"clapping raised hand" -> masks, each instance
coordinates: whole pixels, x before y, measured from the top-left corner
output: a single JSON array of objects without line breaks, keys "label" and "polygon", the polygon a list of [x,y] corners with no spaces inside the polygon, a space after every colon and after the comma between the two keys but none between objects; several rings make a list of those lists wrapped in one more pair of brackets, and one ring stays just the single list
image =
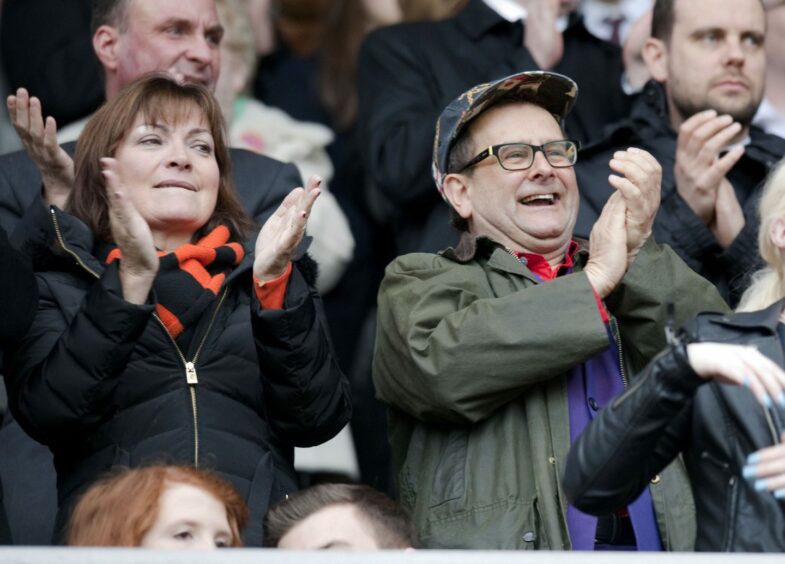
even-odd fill
[{"label": "clapping raised hand", "polygon": [[117,160],[113,158],[101,158],[102,174],[105,179],[112,236],[122,254],[120,265],[120,277],[124,299],[131,303],[140,304],[145,303],[159,266],[159,259],[150,227],[133,204],[123,183]]},{"label": "clapping raised hand", "polygon": [[20,138],[27,153],[37,166],[42,176],[44,188],[43,196],[47,203],[63,208],[73,188],[74,182],[74,167],[73,160],[57,143],[57,124],[51,115],[44,120],[40,100],[35,97],[30,97],[26,89],[20,87],[15,94],[7,97],[7,106],[10,120]]},{"label": "clapping raised hand", "polygon": [[312,175],[307,183],[305,188],[299,187],[290,192],[276,211],[264,224],[257,238],[253,271],[255,277],[263,282],[272,280],[282,275],[285,271],[304,235],[309,215],[314,204],[320,193],[321,178]]}]

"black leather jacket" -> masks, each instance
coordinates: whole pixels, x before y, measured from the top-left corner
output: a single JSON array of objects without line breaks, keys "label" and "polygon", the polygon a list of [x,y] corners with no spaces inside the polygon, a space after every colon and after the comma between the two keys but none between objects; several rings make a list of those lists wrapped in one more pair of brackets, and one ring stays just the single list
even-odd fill
[{"label": "black leather jacket", "polygon": [[750,453],[779,442],[785,410],[781,408],[763,409],[748,389],[701,379],[692,370],[687,360],[686,343],[704,341],[753,345],[780,365],[784,363],[783,348],[776,330],[784,300],[758,312],[728,314],[706,313],[700,315],[682,330],[679,341],[653,360],[632,388],[616,399],[581,435],[569,453],[563,483],[568,498],[579,509],[597,515],[606,514],[633,501],[654,476],[680,453],[684,458],[694,492],[698,526],[696,550],[727,551],[785,551],[785,502],[779,501],[770,493],[755,491],[753,483],[740,477],[746,458]]}]

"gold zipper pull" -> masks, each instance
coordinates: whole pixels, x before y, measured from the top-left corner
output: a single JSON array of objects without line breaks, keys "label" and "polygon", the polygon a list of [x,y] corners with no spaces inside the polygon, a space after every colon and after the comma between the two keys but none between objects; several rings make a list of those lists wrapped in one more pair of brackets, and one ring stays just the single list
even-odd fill
[{"label": "gold zipper pull", "polygon": [[193,362],[186,362],[185,369],[186,367],[186,379],[188,384],[194,384],[192,385],[198,384],[197,372],[195,366]]}]

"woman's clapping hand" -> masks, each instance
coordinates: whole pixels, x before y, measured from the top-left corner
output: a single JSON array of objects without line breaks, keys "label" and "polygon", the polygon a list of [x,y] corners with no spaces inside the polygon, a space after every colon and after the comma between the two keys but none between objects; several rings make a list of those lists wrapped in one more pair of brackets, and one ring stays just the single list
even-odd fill
[{"label": "woman's clapping hand", "polygon": [[121,178],[117,160],[113,158],[101,158],[102,172],[106,185],[112,236],[122,254],[120,266],[120,275],[124,298],[131,303],[143,304],[146,300],[159,266],[157,252],[150,228],[138,211],[129,197]]},{"label": "woman's clapping hand", "polygon": [[282,275],[285,271],[304,235],[309,215],[314,204],[320,193],[321,178],[313,175],[307,182],[306,188],[298,187],[290,192],[276,211],[264,224],[257,238],[255,249],[255,257],[253,269],[254,277],[263,282],[270,281]]}]

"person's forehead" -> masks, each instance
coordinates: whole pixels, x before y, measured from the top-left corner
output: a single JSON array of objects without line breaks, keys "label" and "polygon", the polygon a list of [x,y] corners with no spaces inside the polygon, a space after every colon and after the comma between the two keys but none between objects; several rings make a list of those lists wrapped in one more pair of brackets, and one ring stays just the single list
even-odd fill
[{"label": "person's forehead", "polygon": [[542,107],[531,103],[523,102],[509,102],[489,108],[474,120],[470,126],[472,137],[482,145],[491,145],[501,143],[519,141],[539,143],[545,140],[555,140],[563,137],[562,130],[555,117]]},{"label": "person's forehead", "polygon": [[674,11],[673,30],[687,34],[699,29],[739,29],[745,31],[765,32],[765,12],[760,0],[675,0]]},{"label": "person's forehead", "polygon": [[365,519],[355,506],[341,503],[328,505],[313,513],[295,525],[284,535],[279,543],[279,548],[318,548],[341,547],[370,548],[378,545],[370,530],[364,523]]},{"label": "person's forehead", "polygon": [[134,118],[133,127],[144,125],[162,125],[169,129],[190,129],[195,128],[205,129],[210,133],[210,122],[204,109],[194,99],[178,100],[152,99]]},{"label": "person's forehead", "polygon": [[188,21],[196,24],[202,24],[206,27],[211,27],[219,25],[219,21],[215,4],[215,0],[128,0],[126,16],[129,27],[140,25],[153,25],[165,22],[169,20]]}]

